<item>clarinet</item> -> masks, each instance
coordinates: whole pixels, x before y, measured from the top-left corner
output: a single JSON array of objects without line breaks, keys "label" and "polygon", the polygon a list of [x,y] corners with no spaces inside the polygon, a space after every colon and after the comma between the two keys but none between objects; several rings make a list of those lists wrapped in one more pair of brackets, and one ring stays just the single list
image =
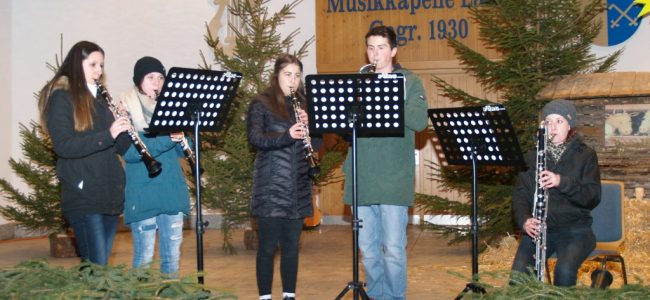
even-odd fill
[{"label": "clarinet", "polygon": [[536,278],[543,283],[545,280],[546,264],[546,249],[547,227],[546,221],[547,217],[548,191],[539,185],[539,176],[540,172],[544,171],[546,167],[546,155],[547,129],[544,121],[542,121],[537,132],[537,140],[536,151],[537,155],[536,164],[536,170],[535,178],[536,188],[534,196],[533,213],[533,217],[540,221],[540,227],[539,234],[534,240],[535,246],[534,267]]},{"label": "clarinet", "polygon": [[[141,156],[142,159],[148,172],[149,177],[154,177],[158,175],[162,170],[162,164],[154,159],[156,158],[151,155],[146,146],[142,141],[135,130],[132,122],[128,114],[126,115],[129,119],[130,123],[130,127],[127,132],[135,148]],[[114,102],[112,97],[107,90],[101,83],[98,79],[96,82],[99,92],[99,94],[103,97],[112,113],[118,118],[123,116],[122,111],[118,109]]]},{"label": "clarinet", "polygon": [[376,61],[374,61],[370,64],[367,64],[363,66],[359,69],[359,73],[364,74],[374,74],[376,71],[376,65],[377,65]]},{"label": "clarinet", "polygon": [[[185,136],[183,136],[183,138],[178,142],[181,146],[186,159],[188,163],[191,168],[192,175],[195,175],[196,171],[195,172],[196,162],[196,157],[189,144]],[[202,174],[204,170],[200,168],[198,173]]]},{"label": "clarinet", "polygon": [[[306,158],[309,164],[310,168],[310,175],[314,175],[320,172],[320,167],[319,162],[314,153],[314,152],[309,134],[306,134],[303,140],[304,147],[306,152],[305,158]],[[295,92],[291,87],[290,90],[291,98],[291,102],[294,112],[296,122],[301,122],[299,118],[299,109],[301,109],[300,101],[296,98]]]}]

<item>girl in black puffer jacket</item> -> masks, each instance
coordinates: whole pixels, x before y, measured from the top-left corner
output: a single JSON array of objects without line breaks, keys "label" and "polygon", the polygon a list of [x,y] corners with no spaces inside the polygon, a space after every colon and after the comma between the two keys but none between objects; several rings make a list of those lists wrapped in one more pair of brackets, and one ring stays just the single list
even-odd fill
[{"label": "girl in black puffer jacket", "polygon": [[257,152],[254,167],[254,176],[251,208],[253,216],[257,217],[259,240],[256,265],[257,280],[260,299],[271,299],[273,267],[276,246],[279,242],[281,253],[281,273],[283,288],[283,299],[295,299],[295,293],[298,261],[298,245],[304,218],[313,215],[311,196],[312,183],[309,174],[309,165],[306,159],[303,140],[309,133],[307,128],[308,120],[306,112],[300,108],[296,117],[291,102],[292,93],[302,103],[301,107],[305,107],[304,87],[302,81],[302,63],[292,55],[282,55],[276,60],[273,74],[268,87],[265,92],[258,96],[251,102],[248,114],[248,140]]}]

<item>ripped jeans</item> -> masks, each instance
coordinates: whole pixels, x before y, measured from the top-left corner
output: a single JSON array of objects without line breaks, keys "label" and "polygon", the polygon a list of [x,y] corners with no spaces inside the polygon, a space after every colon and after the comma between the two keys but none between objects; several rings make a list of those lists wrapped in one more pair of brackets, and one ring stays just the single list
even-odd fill
[{"label": "ripped jeans", "polygon": [[138,267],[150,263],[153,259],[156,236],[156,230],[159,234],[159,253],[161,265],[160,269],[162,273],[177,275],[179,267],[180,253],[180,248],[183,237],[183,212],[173,215],[162,214],[154,217],[129,224],[131,229],[133,241],[134,249],[133,259],[132,263],[133,267]]}]

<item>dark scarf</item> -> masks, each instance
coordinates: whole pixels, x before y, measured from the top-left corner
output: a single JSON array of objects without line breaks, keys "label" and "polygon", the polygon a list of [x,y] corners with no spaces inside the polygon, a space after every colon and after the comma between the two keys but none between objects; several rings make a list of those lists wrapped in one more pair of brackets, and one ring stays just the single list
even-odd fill
[{"label": "dark scarf", "polygon": [[547,153],[548,154],[548,158],[549,158],[556,163],[558,162],[564,152],[566,148],[567,144],[566,142],[558,144],[557,145],[551,142],[548,142],[546,146],[547,146],[546,154]]}]

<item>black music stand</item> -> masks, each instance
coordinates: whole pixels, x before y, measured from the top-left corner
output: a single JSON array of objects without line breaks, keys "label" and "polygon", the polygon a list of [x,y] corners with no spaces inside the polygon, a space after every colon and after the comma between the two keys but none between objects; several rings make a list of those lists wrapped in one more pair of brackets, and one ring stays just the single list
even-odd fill
[{"label": "black music stand", "polygon": [[353,264],[353,281],[348,283],[342,291],[335,299],[339,300],[352,288],[354,300],[358,300],[360,295],[363,300],[369,299],[363,287],[363,283],[359,282],[358,251],[358,235],[362,220],[358,220],[357,181],[357,130],[363,136],[403,136],[404,126],[404,76],[400,74],[333,74],[329,75],[306,75],[306,91],[308,104],[309,124],[310,133],[318,134],[327,133],[352,134],[351,146],[352,150],[352,180],[353,194],[352,198]]},{"label": "black music stand", "polygon": [[448,164],[472,166],[471,217],[472,252],[472,279],[455,299],[461,299],[466,292],[470,291],[474,293],[485,293],[485,289],[478,284],[478,236],[479,226],[477,214],[478,206],[477,177],[477,164],[488,165],[523,166],[524,162],[516,134],[512,126],[505,108],[500,105],[489,105],[481,107],[468,107],[437,109],[429,109],[428,113],[445,156],[438,154],[440,158],[446,160]]},{"label": "black music stand", "polygon": [[204,229],[208,224],[202,220],[201,194],[200,142],[199,137],[199,131],[218,131],[222,128],[231,104],[242,77],[241,73],[233,72],[173,67],[168,71],[163,88],[158,99],[148,130],[152,132],[174,132],[194,130],[194,151],[196,162],[193,172],[195,178],[197,259],[198,280],[200,284],[204,284],[203,267],[203,237]]}]

